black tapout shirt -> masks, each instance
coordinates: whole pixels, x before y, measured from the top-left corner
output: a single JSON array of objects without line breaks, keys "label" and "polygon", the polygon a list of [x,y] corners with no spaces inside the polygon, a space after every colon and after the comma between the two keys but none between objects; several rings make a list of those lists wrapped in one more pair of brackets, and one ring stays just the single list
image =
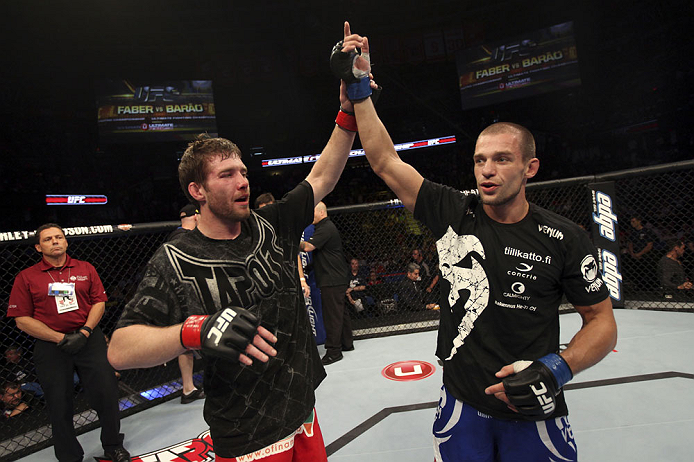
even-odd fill
[{"label": "black tapout shirt", "polygon": [[158,249],[148,264],[145,276],[118,323],[118,328],[133,324],[165,326],[181,323],[190,315],[215,313],[228,305],[242,306],[260,317],[261,324],[277,336],[277,356],[270,358],[268,364],[256,361],[249,367],[236,362],[206,356],[204,386],[207,397],[204,409],[204,417],[210,428],[216,454],[223,457],[235,457],[263,448],[291,434],[302,424],[311,412],[315,403],[314,390],[326,376],[317,349],[298,282],[297,264],[298,246],[302,232],[313,219],[313,192],[308,182],[303,182],[281,200],[251,213],[249,218],[243,222],[241,234],[234,240],[215,240],[206,237],[196,229],[178,236]]},{"label": "black tapout shirt", "polygon": [[[437,241],[441,279],[441,315],[437,345],[437,356],[444,361],[444,386],[458,399],[489,415],[502,419],[521,420],[523,416],[508,409],[504,403],[491,395],[485,395],[484,389],[500,381],[494,374],[504,366],[518,360],[534,360],[559,350],[559,321],[558,308],[564,294],[573,305],[584,306],[595,304],[608,298],[608,291],[598,270],[596,251],[585,231],[569,220],[532,204],[526,217],[516,224],[500,224],[487,216],[475,191],[466,193],[425,180],[419,192],[415,208],[415,217],[431,229]],[[551,418],[568,414],[563,392],[557,398],[557,408]]]}]

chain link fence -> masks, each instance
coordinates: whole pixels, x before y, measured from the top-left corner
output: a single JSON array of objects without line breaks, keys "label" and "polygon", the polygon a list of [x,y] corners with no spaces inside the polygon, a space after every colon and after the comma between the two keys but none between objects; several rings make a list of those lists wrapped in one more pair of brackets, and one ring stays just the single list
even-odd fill
[{"label": "chain link fence", "polygon": [[[694,290],[685,288],[694,268],[694,160],[652,168],[532,184],[528,186],[527,194],[530,201],[573,220],[595,236],[593,200],[589,184],[599,182],[614,182],[614,211],[619,220],[617,227],[620,259],[621,302],[626,308],[694,311]],[[352,289],[347,303],[352,315],[355,337],[362,338],[433,329],[438,325],[439,313],[437,304],[439,291],[436,245],[429,231],[395,200],[370,204],[330,208],[329,214],[340,232],[346,256],[355,260],[356,274]],[[99,273],[109,298],[101,327],[106,335],[110,335],[125,304],[136,288],[147,261],[179,222],[66,228],[70,256],[91,262]],[[13,321],[2,317],[0,349],[3,353],[0,374],[3,382],[17,382],[30,409],[14,417],[0,419],[0,458],[7,460],[20,458],[49,445],[51,434],[46,406],[31,362],[33,339],[16,328]],[[176,362],[154,368],[122,371],[119,382],[121,411],[124,416],[181,395],[180,372]],[[37,262],[41,256],[33,249],[33,240],[28,232],[0,232],[0,297],[5,313],[14,278],[19,271]],[[75,385],[75,424],[79,434],[99,426],[96,413],[89,408],[78,381]],[[681,254],[668,252],[677,241],[685,244]],[[663,270],[665,259],[672,261],[677,274]],[[201,380],[197,367],[196,379]]]}]

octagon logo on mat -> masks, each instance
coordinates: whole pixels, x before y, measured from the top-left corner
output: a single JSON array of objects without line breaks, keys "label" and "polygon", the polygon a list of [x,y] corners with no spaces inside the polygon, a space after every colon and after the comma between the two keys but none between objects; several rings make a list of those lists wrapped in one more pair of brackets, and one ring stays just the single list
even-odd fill
[{"label": "octagon logo on mat", "polygon": [[385,378],[396,381],[411,381],[420,380],[430,376],[434,373],[435,367],[431,364],[423,361],[413,360],[408,361],[402,361],[390,364],[382,370],[382,374]]},{"label": "octagon logo on mat", "polygon": [[[214,462],[215,458],[209,429],[194,438],[151,452],[137,456],[132,456],[132,462],[182,461]],[[111,460],[99,457],[95,457],[96,462],[107,462]]]}]

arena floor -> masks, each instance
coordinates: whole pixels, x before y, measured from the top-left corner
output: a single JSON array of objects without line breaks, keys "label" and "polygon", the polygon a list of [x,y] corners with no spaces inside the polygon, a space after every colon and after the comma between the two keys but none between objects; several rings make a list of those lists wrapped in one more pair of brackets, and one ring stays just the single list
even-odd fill
[{"label": "arena floor", "polygon": [[[578,446],[580,460],[618,462],[691,461],[693,456],[686,438],[694,434],[694,360],[694,313],[618,310],[615,314],[618,322],[619,338],[615,351],[596,366],[578,375],[566,388],[571,423]],[[433,460],[431,429],[441,382],[441,370],[434,355],[435,331],[356,341],[356,351],[345,353],[345,359],[328,367],[328,377],[317,391],[317,412],[331,462],[371,461],[376,462],[417,462]],[[201,458],[177,458],[177,454],[191,451],[190,446],[204,452],[204,443],[193,441],[208,430],[202,418],[202,402],[183,405],[176,399],[126,418],[122,422],[126,446],[135,461],[158,462],[177,460],[212,460]],[[403,360],[420,360],[436,366],[433,375],[417,381],[391,381],[380,373],[388,365]],[[101,456],[99,430],[78,437],[85,450],[85,462]],[[561,315],[562,342],[567,343],[582,323],[577,313]],[[20,460],[30,462],[55,461],[51,447]]]}]

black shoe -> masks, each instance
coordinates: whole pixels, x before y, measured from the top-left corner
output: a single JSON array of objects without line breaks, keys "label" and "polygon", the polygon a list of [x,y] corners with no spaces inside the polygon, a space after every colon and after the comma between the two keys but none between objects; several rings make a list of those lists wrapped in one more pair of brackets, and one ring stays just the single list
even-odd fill
[{"label": "black shoe", "polygon": [[353,345],[349,347],[342,347],[342,351],[345,352],[354,351],[355,349],[355,347]]},{"label": "black shoe", "polygon": [[322,360],[321,361],[323,365],[327,365],[332,364],[339,361],[343,359],[342,353],[338,356],[331,356],[327,354],[322,358]]},{"label": "black shoe", "polygon": [[105,452],[104,457],[106,460],[110,460],[114,462],[131,462],[131,457],[129,452],[125,448],[121,447],[109,452]]},{"label": "black shoe", "polygon": [[188,394],[182,394],[181,397],[181,404],[187,404],[192,402],[198,399],[203,399],[206,397],[203,390],[197,389],[195,389],[195,390]]}]

